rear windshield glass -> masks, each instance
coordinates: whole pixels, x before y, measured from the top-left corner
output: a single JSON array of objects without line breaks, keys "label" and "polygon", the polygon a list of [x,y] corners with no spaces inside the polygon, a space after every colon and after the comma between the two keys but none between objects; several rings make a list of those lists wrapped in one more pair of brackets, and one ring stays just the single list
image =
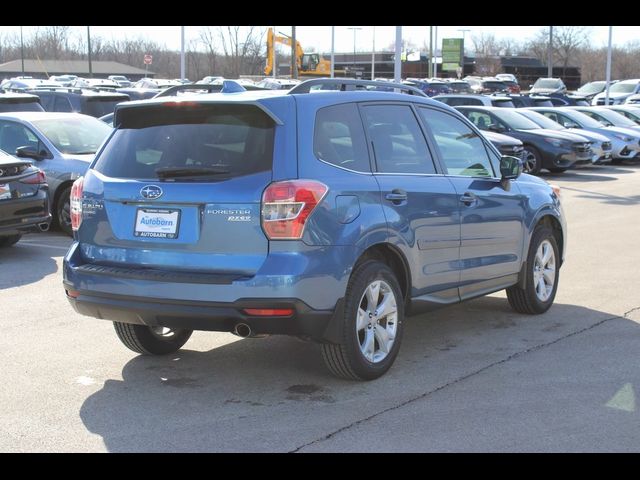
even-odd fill
[{"label": "rear windshield glass", "polygon": [[487,89],[498,90],[504,90],[507,88],[506,84],[502,82],[492,81],[484,81],[483,83],[483,87]]},{"label": "rear windshield glass", "polygon": [[[173,103],[121,110],[117,114],[118,128],[97,160],[94,168],[105,175],[112,177],[126,178],[155,179],[159,178],[156,170],[179,169],[214,171],[217,180],[253,174],[272,169],[274,122],[267,114],[257,107],[251,105],[201,104],[178,105]],[[194,176],[191,180],[210,180],[212,176]]]},{"label": "rear windshield glass", "polygon": [[30,100],[25,102],[20,102],[0,103],[0,112],[12,112],[35,111],[45,111],[41,105],[38,101],[32,101]]}]

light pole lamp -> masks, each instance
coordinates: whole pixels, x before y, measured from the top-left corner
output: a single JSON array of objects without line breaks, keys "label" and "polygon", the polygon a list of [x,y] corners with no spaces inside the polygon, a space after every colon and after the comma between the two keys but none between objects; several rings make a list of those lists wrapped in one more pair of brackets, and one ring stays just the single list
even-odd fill
[{"label": "light pole lamp", "polygon": [[353,67],[355,73],[356,57],[356,33],[358,30],[362,30],[362,28],[360,27],[348,27],[347,29],[353,30],[353,39],[354,37],[353,46]]}]

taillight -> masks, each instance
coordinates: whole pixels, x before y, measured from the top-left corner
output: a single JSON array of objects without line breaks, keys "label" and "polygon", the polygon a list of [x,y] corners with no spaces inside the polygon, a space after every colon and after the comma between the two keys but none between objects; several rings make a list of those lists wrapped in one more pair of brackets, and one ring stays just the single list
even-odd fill
[{"label": "taillight", "polygon": [[262,197],[262,204],[261,215],[263,228],[269,240],[284,239],[298,239],[302,237],[306,220],[327,193],[328,187],[322,183],[310,180],[292,180],[271,183],[265,190]]},{"label": "taillight", "polygon": [[26,184],[45,184],[46,182],[46,177],[43,171],[39,170],[37,172],[24,178],[20,179],[20,182]]},{"label": "taillight", "polygon": [[72,228],[73,231],[77,231],[82,223],[82,205],[83,183],[83,177],[79,177],[73,184],[71,189],[70,198],[70,212]]}]

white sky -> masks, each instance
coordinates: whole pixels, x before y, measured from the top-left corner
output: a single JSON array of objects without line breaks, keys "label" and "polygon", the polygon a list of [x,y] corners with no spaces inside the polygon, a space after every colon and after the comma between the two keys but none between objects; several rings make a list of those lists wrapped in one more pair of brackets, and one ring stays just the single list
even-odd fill
[{"label": "white sky", "polygon": [[[91,34],[103,37],[104,39],[121,38],[137,38],[141,35],[175,50],[180,50],[180,26],[91,26]],[[498,38],[512,38],[521,40],[533,37],[543,26],[438,26],[438,45],[442,38],[462,37],[461,29],[470,29],[466,34],[467,49],[471,44],[471,35],[482,33],[492,33]],[[362,30],[355,30],[355,43],[357,51],[371,51],[373,42],[373,30],[375,27],[375,38],[376,50],[388,47],[395,39],[395,26],[353,26]],[[305,50],[310,50],[312,46],[318,51],[325,53],[330,52],[331,42],[331,26],[296,26],[297,38]],[[348,26],[335,26],[335,51],[348,53],[354,50],[354,30],[350,30]],[[640,40],[640,26],[614,26],[613,31],[613,45],[622,45],[629,41]],[[403,37],[422,47],[429,37],[429,26],[404,26]],[[595,47],[606,46],[608,38],[608,26],[591,26],[590,31],[591,45]],[[199,37],[200,26],[186,26],[185,31],[186,41]],[[0,30],[0,34],[20,31],[18,26],[2,26]],[[86,27],[72,27],[74,35],[86,35]],[[290,26],[276,26],[277,31],[290,34],[291,30]],[[23,31],[26,37],[38,28],[24,26]]]}]

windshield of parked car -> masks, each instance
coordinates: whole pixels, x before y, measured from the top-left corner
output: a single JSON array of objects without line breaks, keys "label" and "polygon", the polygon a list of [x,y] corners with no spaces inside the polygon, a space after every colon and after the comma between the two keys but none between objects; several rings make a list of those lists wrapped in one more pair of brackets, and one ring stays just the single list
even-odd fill
[{"label": "windshield of parked car", "polygon": [[68,154],[92,154],[96,152],[102,143],[112,130],[107,124],[95,118],[77,115],[77,117],[73,117],[37,120],[32,122],[54,145],[61,153]]},{"label": "windshield of parked car", "polygon": [[625,83],[621,82],[615,84],[610,87],[610,93],[633,93],[637,85],[637,83]]},{"label": "windshield of parked car", "polygon": [[515,110],[502,109],[498,110],[493,110],[494,115],[507,124],[512,128],[518,130],[531,130],[540,129],[541,127],[535,123],[519,114]]},{"label": "windshield of parked car", "polygon": [[635,127],[637,124],[620,113],[610,110],[598,110],[596,113],[610,122],[615,126],[624,127]]},{"label": "windshield of parked car", "polygon": [[530,110],[521,109],[517,112],[524,116],[528,119],[540,126],[542,128],[552,130],[565,130],[565,128],[556,122],[541,114]]},{"label": "windshield of parked car", "polygon": [[577,93],[584,94],[592,94],[602,92],[605,87],[606,81],[595,81],[586,84],[581,87],[577,90]]},{"label": "windshield of parked car", "polygon": [[539,88],[558,88],[562,86],[561,82],[559,80],[553,79],[538,79],[534,84],[533,86]]},{"label": "windshield of parked car", "polygon": [[584,127],[589,128],[602,128],[603,124],[600,122],[581,112],[573,110],[566,109],[562,109],[562,113],[564,114],[572,120],[580,124]]}]

